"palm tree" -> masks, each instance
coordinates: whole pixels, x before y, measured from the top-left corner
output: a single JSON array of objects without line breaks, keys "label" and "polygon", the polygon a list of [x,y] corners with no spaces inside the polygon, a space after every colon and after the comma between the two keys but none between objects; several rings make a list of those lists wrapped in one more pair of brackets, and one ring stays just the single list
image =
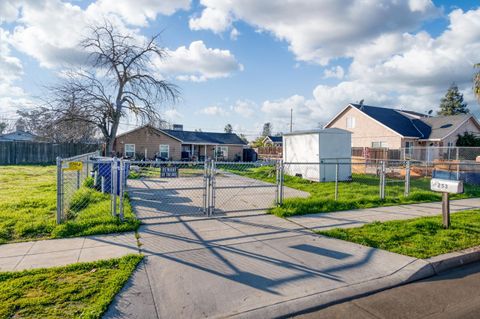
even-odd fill
[{"label": "palm tree", "polygon": [[480,102],[480,63],[478,63],[474,65],[474,67],[479,69],[479,71],[475,73],[473,80],[473,88],[474,94],[479,102]]}]

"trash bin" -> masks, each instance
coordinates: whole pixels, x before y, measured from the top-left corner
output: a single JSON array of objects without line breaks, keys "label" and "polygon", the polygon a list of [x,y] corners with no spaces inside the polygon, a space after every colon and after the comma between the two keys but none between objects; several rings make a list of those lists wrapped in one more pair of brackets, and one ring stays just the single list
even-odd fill
[{"label": "trash bin", "polygon": [[[106,193],[112,193],[112,168],[113,160],[105,160],[99,159],[93,166],[93,171],[97,173],[97,178],[96,182],[94,186],[97,189],[102,191]],[[121,181],[120,170],[120,160],[117,160],[117,195],[120,195],[120,185]],[[124,163],[124,177],[123,184],[125,187],[127,177],[129,173],[130,165],[129,163]],[[102,187],[102,176],[103,178],[103,190]]]}]

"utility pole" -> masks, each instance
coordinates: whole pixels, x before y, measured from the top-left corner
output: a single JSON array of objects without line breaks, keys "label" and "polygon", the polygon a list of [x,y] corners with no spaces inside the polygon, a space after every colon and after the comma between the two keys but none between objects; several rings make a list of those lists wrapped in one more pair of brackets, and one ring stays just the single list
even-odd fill
[{"label": "utility pole", "polygon": [[292,132],[293,122],[293,108],[291,108],[290,117],[290,132]]}]

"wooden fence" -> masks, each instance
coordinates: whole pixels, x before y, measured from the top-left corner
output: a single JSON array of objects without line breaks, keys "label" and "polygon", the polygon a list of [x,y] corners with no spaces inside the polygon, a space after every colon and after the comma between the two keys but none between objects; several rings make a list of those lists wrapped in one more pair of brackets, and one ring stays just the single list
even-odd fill
[{"label": "wooden fence", "polygon": [[27,164],[55,164],[57,156],[64,157],[70,157],[86,153],[93,152],[100,149],[100,145],[96,144],[64,143],[60,144],[35,142],[13,141],[6,141],[4,142],[0,142],[0,165]]},{"label": "wooden fence", "polygon": [[282,147],[280,146],[267,146],[263,147],[259,147],[255,149],[260,159],[281,159],[282,157]]}]

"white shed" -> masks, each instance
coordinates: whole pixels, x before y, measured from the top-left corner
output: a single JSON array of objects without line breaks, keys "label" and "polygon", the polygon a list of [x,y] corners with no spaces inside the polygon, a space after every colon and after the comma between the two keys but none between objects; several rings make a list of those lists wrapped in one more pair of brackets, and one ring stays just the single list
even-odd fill
[{"label": "white shed", "polygon": [[336,171],[336,163],[339,163],[338,168],[338,177],[340,181],[351,180],[351,132],[336,128],[329,128],[306,131],[299,131],[283,134],[283,160],[285,164],[285,173],[293,176],[297,175],[309,180],[322,182],[335,181]]}]

